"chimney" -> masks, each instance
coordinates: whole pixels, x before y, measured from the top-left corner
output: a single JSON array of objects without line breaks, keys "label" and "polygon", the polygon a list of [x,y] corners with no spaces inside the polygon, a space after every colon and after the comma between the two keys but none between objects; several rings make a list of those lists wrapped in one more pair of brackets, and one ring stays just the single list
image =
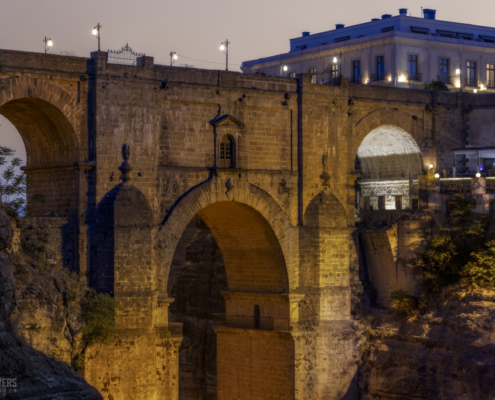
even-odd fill
[{"label": "chimney", "polygon": [[372,22],[381,20],[378,18],[374,18],[370,20],[372,21]]},{"label": "chimney", "polygon": [[306,31],[302,32],[302,34],[303,38],[305,36],[309,36],[310,34],[310,32]]},{"label": "chimney", "polygon": [[336,24],[336,29],[340,29],[344,28],[345,25],[343,24]]},{"label": "chimney", "polygon": [[436,10],[430,9],[423,9],[424,20],[425,19],[430,19],[435,20],[436,18],[435,19],[436,14]]},{"label": "chimney", "polygon": [[383,16],[382,14],[382,19],[390,18],[392,15],[388,14],[384,14]]},{"label": "chimney", "polygon": [[407,16],[407,10],[409,10],[405,8],[401,8],[400,10],[399,8],[399,15],[402,15]]}]

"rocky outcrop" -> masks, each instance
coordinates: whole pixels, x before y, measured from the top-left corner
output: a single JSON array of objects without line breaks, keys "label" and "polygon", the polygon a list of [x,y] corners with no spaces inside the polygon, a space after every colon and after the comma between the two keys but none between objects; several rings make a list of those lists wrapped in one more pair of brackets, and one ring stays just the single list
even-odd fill
[{"label": "rocky outcrop", "polygon": [[479,289],[470,291],[457,285],[444,291],[430,311],[422,315],[399,317],[385,311],[371,310],[376,318],[371,329],[367,331],[368,341],[359,374],[359,386],[361,390],[361,400],[457,399],[490,400],[495,396],[495,318],[495,291],[491,291]]},{"label": "rocky outcrop", "polygon": [[169,283],[169,293],[175,300],[170,309],[173,320],[184,324],[184,336],[180,349],[180,362],[179,367],[180,373],[179,396],[180,400],[209,400],[216,399],[216,334],[212,328],[213,322],[218,314],[225,314],[225,302],[220,292],[227,289],[226,276],[221,253],[211,233],[201,219],[196,216],[187,227],[177,247],[171,268]]},{"label": "rocky outcrop", "polygon": [[[42,280],[35,283],[41,276],[33,276],[28,280],[31,284],[32,302],[26,302],[22,289],[19,296],[16,288],[15,265],[4,251],[9,246],[12,235],[12,230],[4,227],[6,223],[0,210],[0,285],[0,376],[2,384],[0,388],[0,398],[13,399],[54,399],[58,400],[67,399],[102,399],[101,395],[80,376],[65,363],[46,355],[30,346],[21,336],[16,333],[10,318],[20,304],[24,311],[29,303],[33,313],[33,325],[37,324],[37,319],[43,315],[61,315],[54,311],[57,301],[57,296],[50,300],[49,294],[43,294],[44,289],[53,294],[51,288],[42,286],[47,282]],[[47,348],[56,348],[58,339],[56,335],[48,338],[46,344]],[[59,325],[54,324],[56,331]],[[48,323],[44,327],[49,330]],[[54,351],[48,351],[49,355]]]}]

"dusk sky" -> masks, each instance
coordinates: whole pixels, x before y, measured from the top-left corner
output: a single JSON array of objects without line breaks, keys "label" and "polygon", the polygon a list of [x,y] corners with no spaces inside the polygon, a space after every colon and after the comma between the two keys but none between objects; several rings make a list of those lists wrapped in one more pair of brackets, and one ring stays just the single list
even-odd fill
[{"label": "dusk sky", "polygon": [[[51,54],[68,54],[88,58],[91,51],[97,50],[97,42],[91,32],[96,23],[101,22],[101,50],[118,49],[128,43],[134,50],[155,57],[155,64],[169,64],[169,51],[175,51],[180,57],[176,64],[180,66],[185,64],[199,68],[224,69],[225,56],[219,49],[220,43],[228,38],[231,43],[229,47],[230,70],[238,71],[241,61],[287,52],[289,48],[289,39],[300,36],[302,31],[319,32],[334,29],[336,23],[350,25],[366,22],[383,14],[398,15],[398,8],[408,8],[408,14],[417,17],[421,17],[421,7],[437,9],[437,19],[489,26],[495,26],[495,0],[482,0],[463,2],[456,0],[431,0],[423,4],[415,1],[331,1],[311,0],[299,1],[267,0],[235,1],[217,0],[203,1],[193,0],[171,1],[149,0],[132,1],[88,0],[84,1],[64,0],[6,0],[2,2],[0,17],[0,48],[34,52],[44,52],[43,39],[46,35],[54,41]],[[17,134],[0,115],[0,144],[5,144],[5,137]],[[13,145],[18,151],[17,155],[25,159],[22,146],[15,140]]]}]

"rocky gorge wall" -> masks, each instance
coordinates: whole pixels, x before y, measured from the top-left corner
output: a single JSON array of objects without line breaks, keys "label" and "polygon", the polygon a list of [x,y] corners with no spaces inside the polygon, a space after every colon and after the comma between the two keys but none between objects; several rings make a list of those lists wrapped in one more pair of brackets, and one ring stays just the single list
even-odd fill
[{"label": "rocky gorge wall", "polygon": [[[101,395],[61,359],[69,360],[73,343],[69,343],[78,327],[77,310],[69,310],[64,302],[64,289],[69,279],[67,273],[43,274],[27,270],[32,267],[17,259],[14,263],[6,252],[12,241],[15,232],[8,218],[0,210],[0,376],[2,380],[0,391],[0,398],[11,399],[53,399],[57,400],[68,399],[102,399]],[[14,316],[23,313],[18,310],[31,310],[31,336],[18,331]],[[21,265],[22,272],[18,273]]]}]

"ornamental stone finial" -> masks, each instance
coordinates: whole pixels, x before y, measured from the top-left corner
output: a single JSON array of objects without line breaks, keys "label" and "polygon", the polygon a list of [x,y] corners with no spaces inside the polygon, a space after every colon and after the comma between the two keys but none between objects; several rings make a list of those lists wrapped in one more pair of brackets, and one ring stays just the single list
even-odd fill
[{"label": "ornamental stone finial", "polygon": [[124,144],[122,148],[122,155],[124,159],[124,161],[118,169],[122,172],[122,175],[118,178],[121,179],[124,183],[126,182],[130,182],[131,178],[129,174],[132,170],[132,168],[128,161],[130,157],[130,148],[129,144]]}]

